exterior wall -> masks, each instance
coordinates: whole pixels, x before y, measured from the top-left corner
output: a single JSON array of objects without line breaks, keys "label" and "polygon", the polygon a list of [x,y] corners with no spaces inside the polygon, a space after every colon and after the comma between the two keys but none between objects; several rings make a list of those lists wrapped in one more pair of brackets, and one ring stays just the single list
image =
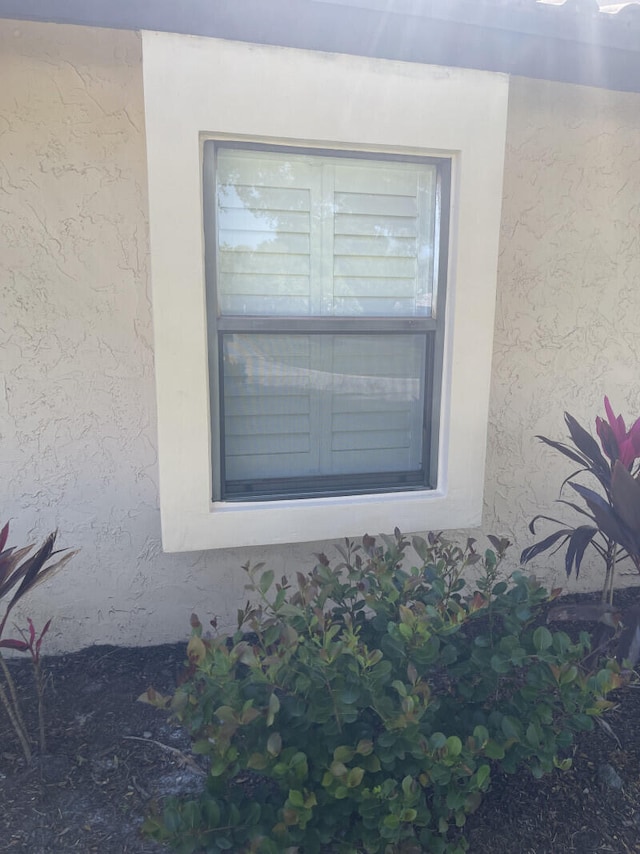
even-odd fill
[{"label": "exterior wall", "polygon": [[[96,643],[145,644],[184,638],[192,609],[232,626],[237,605],[244,597],[242,562],[264,560],[279,573],[312,566],[319,543],[168,555],[161,552],[159,523],[151,311],[149,293],[145,139],[140,40],[134,33],[1,21],[0,32],[0,326],[3,392],[0,396],[0,473],[3,485],[0,520],[11,519],[11,544],[36,541],[57,527],[60,545],[82,549],[59,577],[43,586],[26,606],[38,624],[53,615],[49,653]],[[624,413],[640,413],[637,319],[640,314],[638,233],[640,206],[640,96],[514,78],[511,89],[484,529],[510,535],[520,549],[531,542],[525,526],[530,515],[550,506],[565,467],[533,438],[536,433],[563,437],[563,408],[587,423],[599,409],[605,392]],[[552,582],[562,579],[560,559],[538,564]],[[597,586],[598,578],[585,573],[584,584]]]},{"label": "exterior wall", "polygon": [[[552,505],[563,479],[573,471],[571,463],[533,438],[538,434],[564,441],[568,434],[562,415],[566,409],[593,433],[595,415],[604,415],[603,396],[608,394],[616,412],[624,413],[628,423],[640,415],[640,339],[637,329],[640,307],[640,95],[512,77],[509,110],[485,500],[484,530],[505,532],[521,549],[535,540],[527,530],[528,520],[538,512],[559,513],[568,520],[577,518]],[[601,565],[585,565],[579,581],[566,582],[561,555],[531,563],[536,573],[570,589],[601,586]],[[635,583],[638,574],[629,574],[620,583]]]}]

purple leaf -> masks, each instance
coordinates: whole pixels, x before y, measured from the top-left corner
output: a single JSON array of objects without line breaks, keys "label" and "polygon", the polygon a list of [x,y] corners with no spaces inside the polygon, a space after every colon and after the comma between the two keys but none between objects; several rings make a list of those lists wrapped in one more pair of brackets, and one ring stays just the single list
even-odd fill
[{"label": "purple leaf", "polygon": [[616,461],[613,471],[611,492],[613,505],[615,510],[625,524],[635,536],[636,541],[640,536],[640,483],[630,475],[626,468],[620,461]]},{"label": "purple leaf", "polygon": [[570,538],[565,558],[565,571],[568,578],[571,574],[572,569],[575,564],[576,578],[578,578],[581,563],[586,549],[591,542],[594,536],[598,533],[598,529],[588,526],[579,526]]},{"label": "purple leaf", "polygon": [[571,536],[573,529],[560,529],[537,543],[523,550],[520,559],[520,563],[526,563],[538,555],[549,549],[561,539],[566,541]]},{"label": "purple leaf", "polygon": [[592,512],[597,525],[606,537],[621,545],[625,548],[629,548],[629,537],[613,509],[604,498],[597,493],[579,484],[571,483],[572,488],[578,492],[584,499]]},{"label": "purple leaf", "polygon": [[0,532],[0,554],[2,553],[6,544],[8,538],[9,528],[9,523],[7,522],[4,526]]},{"label": "purple leaf", "polygon": [[589,433],[570,414],[565,412],[565,421],[569,430],[572,440],[581,453],[589,459],[593,464],[593,469],[606,472],[610,471],[610,467],[603,456],[597,443]]},{"label": "purple leaf", "polygon": [[13,639],[0,639],[0,648],[5,648],[17,650],[23,652],[29,651],[29,646],[27,642],[23,640]]},{"label": "purple leaf", "polygon": [[538,434],[536,438],[558,451],[584,468],[588,467],[589,462],[588,458],[582,456],[565,444],[557,441],[552,440]]}]

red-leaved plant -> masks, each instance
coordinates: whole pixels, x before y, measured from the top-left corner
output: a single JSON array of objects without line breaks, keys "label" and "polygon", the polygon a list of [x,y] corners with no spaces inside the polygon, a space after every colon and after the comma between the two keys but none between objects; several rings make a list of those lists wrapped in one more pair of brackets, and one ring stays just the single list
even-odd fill
[{"label": "red-leaved plant", "polygon": [[[627,430],[623,417],[615,415],[607,397],[604,398],[606,418],[596,417],[596,432],[601,445],[567,412],[565,418],[572,443],[565,443],[538,436],[540,440],[580,466],[562,482],[558,502],[570,508],[582,517],[582,523],[572,526],[552,516],[537,514],[528,526],[535,535],[538,521],[552,522],[560,526],[557,530],[525,549],[520,556],[522,564],[549,550],[553,553],[565,547],[565,569],[568,577],[574,569],[577,578],[586,549],[590,547],[599,554],[605,564],[605,573],[599,619],[603,622],[617,626],[621,620],[627,635],[632,623],[612,607],[616,564],[628,560],[640,572],[640,418]],[[568,485],[582,498],[586,506],[581,506],[563,497],[563,488]],[[597,490],[576,481],[577,476],[588,474],[597,484]],[[625,645],[632,643],[637,646],[640,639],[640,620]],[[566,606],[561,612],[570,614]],[[577,619],[582,614],[574,613]],[[620,657],[628,657],[624,652]]]},{"label": "red-leaved plant", "polygon": [[[629,559],[640,572],[640,485],[638,481],[640,452],[640,418],[627,430],[622,416],[615,416],[608,399],[604,398],[607,420],[597,417],[596,430],[602,447],[569,413],[565,413],[565,419],[571,438],[571,444],[555,441],[542,436],[537,436],[541,441],[560,452],[580,467],[563,480],[560,490],[560,496],[567,484],[586,502],[586,508],[562,497],[557,502],[569,507],[587,520],[573,527],[554,517],[538,513],[528,525],[532,533],[536,534],[536,524],[541,520],[561,525],[558,529],[522,552],[521,561],[525,563],[540,554],[551,549],[555,552],[565,546],[565,569],[568,577],[574,569],[577,577],[586,549],[590,546],[601,556],[605,564],[605,578],[603,586],[603,601],[612,602],[615,567],[619,561]],[[598,492],[576,481],[576,477],[585,473],[590,475],[600,487]]]},{"label": "red-leaved plant", "polygon": [[40,583],[65,565],[77,553],[66,550],[62,552],[53,550],[57,532],[51,533],[40,548],[31,555],[33,544],[20,549],[5,548],[9,532],[8,522],[0,532],[0,600],[10,597],[0,624],[0,668],[4,677],[4,684],[0,681],[0,700],[15,731],[26,759],[31,762],[32,750],[28,731],[22,714],[14,682],[7,664],[2,655],[2,649],[6,649],[30,653],[33,665],[38,699],[39,744],[42,754],[46,749],[43,700],[44,688],[40,655],[42,642],[51,624],[50,619],[38,635],[31,619],[28,620],[28,631],[18,630],[19,638],[3,638],[9,616],[17,603]]}]

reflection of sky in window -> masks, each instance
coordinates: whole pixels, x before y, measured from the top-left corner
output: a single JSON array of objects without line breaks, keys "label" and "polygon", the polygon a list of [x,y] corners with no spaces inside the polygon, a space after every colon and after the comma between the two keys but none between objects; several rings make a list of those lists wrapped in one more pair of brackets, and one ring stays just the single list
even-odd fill
[{"label": "reflection of sky in window", "polygon": [[[225,239],[220,239],[220,248],[227,249],[243,246],[250,250],[256,250],[268,243],[272,242],[277,235],[277,222],[276,218],[258,210],[245,202],[240,195],[236,186],[232,184],[218,186],[218,213],[219,233],[233,231],[237,233],[240,229],[234,229],[227,223],[227,209],[242,210],[247,221],[252,226],[243,228],[243,239],[242,243]],[[259,200],[259,190],[255,187],[244,187],[255,201]],[[264,232],[272,232],[275,236],[265,241],[263,236]]]},{"label": "reflection of sky in window", "polygon": [[[241,155],[238,167],[230,161],[238,152],[228,157],[217,183],[218,242],[223,280],[219,292],[228,299],[222,313],[310,313],[360,315],[432,314],[433,235],[420,230],[421,209],[416,189],[401,177],[380,175],[379,164],[360,163],[336,166],[323,161],[302,162],[303,158],[275,163],[275,159]],[[318,253],[327,251],[321,279],[318,270]],[[296,304],[282,306],[282,299],[289,293]],[[380,288],[385,281],[388,287],[384,294]],[[343,183],[333,188],[333,178]],[[271,161],[263,169],[262,158]],[[326,170],[329,181],[321,179]],[[303,277],[308,282],[301,291]]]}]

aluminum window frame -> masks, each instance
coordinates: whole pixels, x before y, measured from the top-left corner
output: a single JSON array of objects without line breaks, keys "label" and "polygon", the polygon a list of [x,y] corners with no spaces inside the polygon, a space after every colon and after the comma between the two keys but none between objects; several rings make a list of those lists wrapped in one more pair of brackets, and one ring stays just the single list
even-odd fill
[{"label": "aluminum window frame", "polygon": [[[437,489],[438,475],[440,410],[442,393],[451,203],[452,158],[369,151],[255,143],[225,139],[204,139],[202,149],[204,251],[209,365],[209,388],[211,429],[212,501],[239,502],[272,501],[431,490]],[[435,297],[430,316],[364,317],[323,315],[297,316],[220,314],[217,281],[216,162],[218,151],[224,149],[258,151],[335,158],[348,158],[362,161],[411,163],[436,166],[436,177],[434,215],[434,261],[433,282]],[[258,479],[254,481],[227,481],[225,469],[224,390],[223,359],[224,335],[235,333],[256,335],[271,334],[306,335],[420,335],[424,337],[424,394],[422,420],[422,455],[420,471],[371,472],[356,474],[339,474]]]}]

